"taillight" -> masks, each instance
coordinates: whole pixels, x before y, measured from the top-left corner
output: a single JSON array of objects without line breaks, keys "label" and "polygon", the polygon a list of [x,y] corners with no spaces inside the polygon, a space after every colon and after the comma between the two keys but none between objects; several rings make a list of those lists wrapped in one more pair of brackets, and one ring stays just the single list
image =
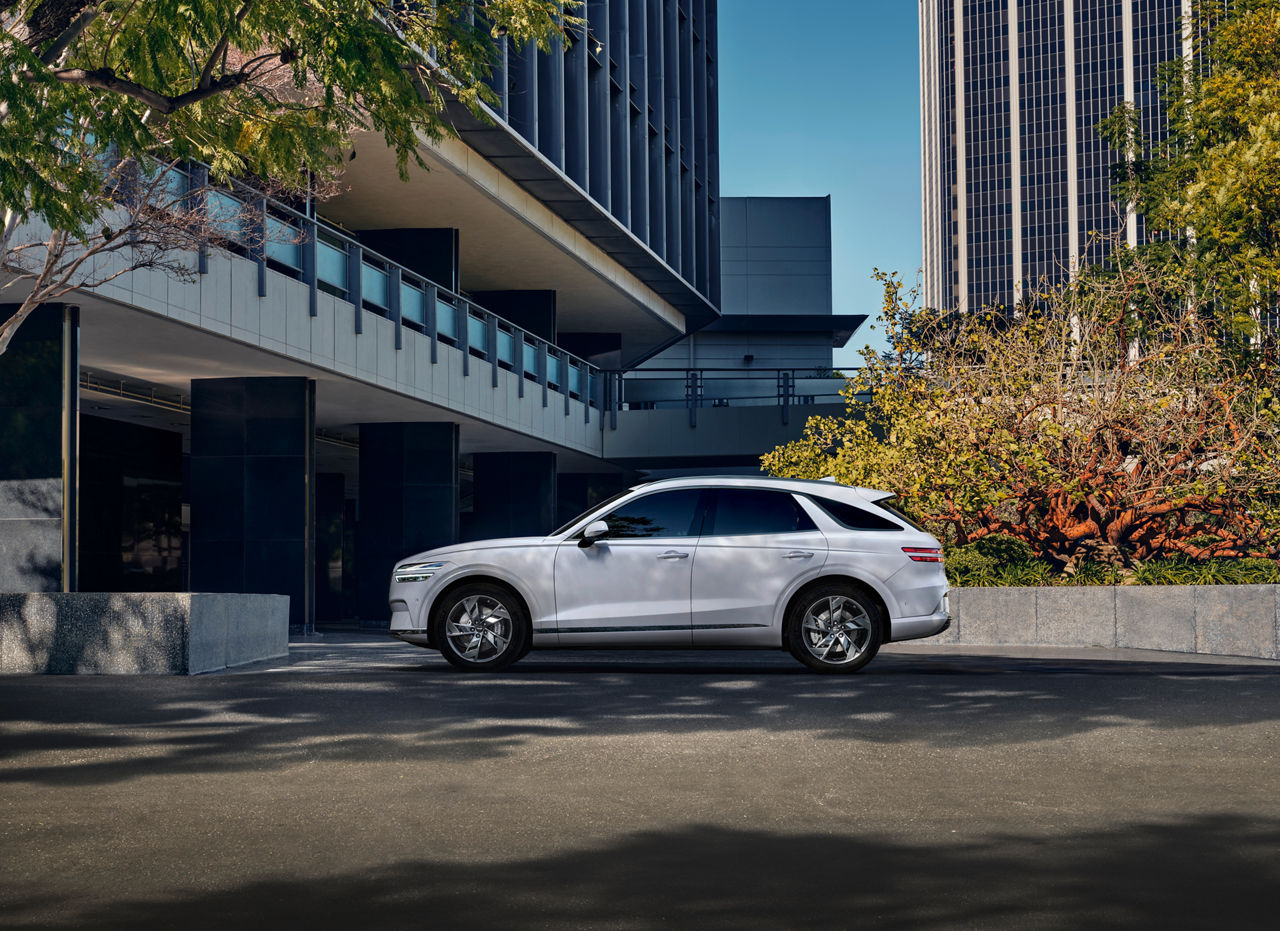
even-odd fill
[{"label": "taillight", "polygon": [[901,547],[902,551],[907,554],[912,561],[931,563],[943,563],[942,549],[938,548],[912,547]]}]

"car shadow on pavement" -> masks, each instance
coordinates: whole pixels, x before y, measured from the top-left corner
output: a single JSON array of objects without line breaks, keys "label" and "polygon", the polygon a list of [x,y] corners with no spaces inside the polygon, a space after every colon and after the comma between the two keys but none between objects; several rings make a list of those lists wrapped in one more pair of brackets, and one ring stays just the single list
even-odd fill
[{"label": "car shadow on pavement", "polygon": [[905,842],[847,832],[835,835],[793,834],[696,825],[622,836],[607,845],[494,862],[406,861],[334,875],[268,878],[211,891],[177,891],[155,900],[120,899],[105,905],[52,904],[37,894],[7,897],[1,916],[15,927],[49,908],[59,918],[38,923],[47,928],[204,929],[282,927],[331,928],[410,927],[453,928],[830,928],[864,926],[897,929],[944,928],[1274,928],[1274,891],[1280,882],[1280,821],[1214,814],[1170,823],[1131,823],[1055,836],[1007,835],[957,841],[942,838]]},{"label": "car shadow on pavement", "polygon": [[502,758],[532,739],[618,735],[788,732],[808,737],[886,745],[910,742],[941,748],[1015,745],[1128,726],[1180,732],[1280,721],[1280,676],[1273,667],[1118,663],[952,656],[884,656],[860,675],[843,677],[808,675],[799,667],[713,659],[705,666],[652,662],[538,660],[493,676],[460,674],[429,654],[419,663],[338,675],[283,673],[200,677],[0,677],[0,782],[31,781],[53,785],[94,785],[165,773],[259,771],[313,762]]}]

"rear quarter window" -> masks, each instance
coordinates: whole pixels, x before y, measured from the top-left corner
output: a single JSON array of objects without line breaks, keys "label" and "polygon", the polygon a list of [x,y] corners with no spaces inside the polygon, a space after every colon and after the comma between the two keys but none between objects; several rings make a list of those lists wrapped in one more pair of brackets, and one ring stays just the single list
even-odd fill
[{"label": "rear quarter window", "polygon": [[906,528],[902,525],[880,515],[848,503],[824,497],[808,496],[810,500],[824,511],[828,516],[847,529],[861,531],[900,531]]}]

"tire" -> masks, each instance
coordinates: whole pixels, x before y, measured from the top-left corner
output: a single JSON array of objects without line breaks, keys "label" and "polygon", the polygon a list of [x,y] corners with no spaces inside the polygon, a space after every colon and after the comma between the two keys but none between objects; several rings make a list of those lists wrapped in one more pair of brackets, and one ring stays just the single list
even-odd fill
[{"label": "tire", "polygon": [[454,590],[436,606],[433,612],[433,638],[444,658],[458,669],[481,672],[496,672],[507,668],[527,653],[531,638],[531,626],[525,609],[509,589],[489,583],[475,583],[462,586]]},{"label": "tire", "polygon": [[882,611],[872,598],[857,588],[846,584],[833,583],[818,585],[800,593],[788,610],[785,644],[792,656],[812,670],[822,673],[844,674],[856,672],[866,666],[875,656],[882,642]]}]

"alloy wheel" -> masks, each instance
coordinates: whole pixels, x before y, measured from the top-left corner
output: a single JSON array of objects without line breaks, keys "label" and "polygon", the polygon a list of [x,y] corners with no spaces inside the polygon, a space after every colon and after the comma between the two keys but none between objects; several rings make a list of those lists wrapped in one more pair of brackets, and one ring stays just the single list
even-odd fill
[{"label": "alloy wheel", "polygon": [[506,653],[513,634],[513,620],[506,606],[498,599],[485,595],[469,595],[459,600],[446,616],[444,628],[449,647],[456,655],[472,663],[481,664],[497,660]]},{"label": "alloy wheel", "polygon": [[810,655],[823,664],[841,665],[858,660],[872,641],[873,620],[859,602],[844,595],[829,595],[812,603],[802,617],[802,639]]}]

